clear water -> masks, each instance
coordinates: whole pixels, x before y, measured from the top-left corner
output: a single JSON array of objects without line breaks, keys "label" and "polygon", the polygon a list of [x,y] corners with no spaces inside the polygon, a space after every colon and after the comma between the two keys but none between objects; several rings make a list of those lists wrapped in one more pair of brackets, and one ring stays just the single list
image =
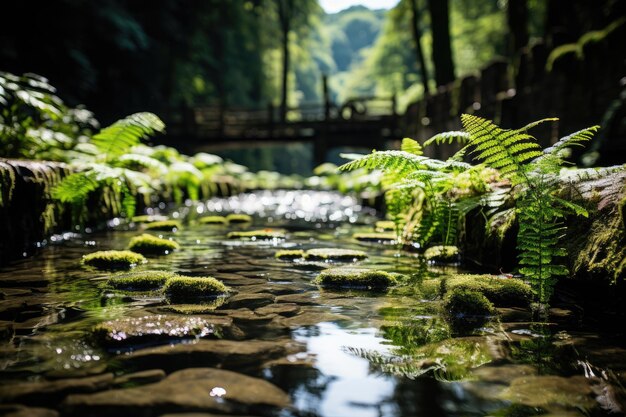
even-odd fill
[{"label": "clear water", "polygon": [[[243,195],[228,199],[214,199],[200,205],[188,205],[170,212],[171,216],[185,220],[185,228],[175,233],[154,232],[177,239],[182,249],[166,257],[149,258],[149,263],[137,268],[166,270],[194,276],[212,275],[236,289],[241,294],[269,293],[276,297],[275,304],[297,303],[299,313],[240,325],[237,333],[227,332],[221,337],[242,341],[294,341],[299,348],[276,359],[259,358],[257,365],[239,368],[222,363],[222,367],[267,380],[289,394],[293,405],[291,409],[262,411],[283,416],[445,416],[608,415],[620,412],[624,399],[623,374],[626,363],[620,332],[599,335],[569,310],[555,310],[550,324],[533,323],[523,309],[502,309],[501,316],[470,333],[454,333],[439,315],[439,301],[421,287],[424,280],[459,271],[459,267],[437,267],[424,264],[416,254],[400,252],[393,246],[358,243],[350,237],[356,231],[371,231],[375,217],[350,198],[326,192],[280,192]],[[97,250],[125,248],[138,229],[112,221],[110,231],[85,235],[69,235],[48,245],[38,255],[14,263],[0,271],[0,319],[16,333],[2,343],[0,351],[0,395],[11,384],[82,377],[112,371],[119,375],[133,371],[120,364],[119,358],[147,347],[142,345],[107,350],[92,337],[93,326],[106,320],[162,314],[167,301],[155,294],[129,296],[104,290],[102,286],[111,273],[87,269],[80,264],[81,255]],[[407,282],[380,295],[359,291],[327,291],[311,283],[324,264],[301,264],[274,259],[276,249],[335,247],[366,250],[370,257],[358,266],[405,274]],[[287,239],[264,242],[243,242],[224,239],[228,230],[266,227],[287,229]],[[248,212],[256,217],[253,225],[228,227],[196,225],[194,219],[206,213]],[[197,340],[168,340],[165,345],[180,343],[197,343]],[[47,407],[64,409],[55,402],[42,404]],[[146,415],[160,415],[156,409]],[[245,303],[232,310],[247,308]]]}]

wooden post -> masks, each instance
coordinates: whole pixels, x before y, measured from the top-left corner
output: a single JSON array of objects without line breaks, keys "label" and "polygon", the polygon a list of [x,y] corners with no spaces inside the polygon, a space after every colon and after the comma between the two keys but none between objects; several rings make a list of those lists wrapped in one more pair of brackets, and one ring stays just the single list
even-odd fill
[{"label": "wooden post", "polygon": [[268,112],[267,117],[268,138],[273,138],[274,134],[274,107],[272,103],[270,102],[267,107]]},{"label": "wooden post", "polygon": [[322,77],[323,88],[324,108],[324,119],[327,123],[328,122],[330,118],[330,106],[331,104],[329,91],[328,84],[328,78],[326,74],[323,74]]}]

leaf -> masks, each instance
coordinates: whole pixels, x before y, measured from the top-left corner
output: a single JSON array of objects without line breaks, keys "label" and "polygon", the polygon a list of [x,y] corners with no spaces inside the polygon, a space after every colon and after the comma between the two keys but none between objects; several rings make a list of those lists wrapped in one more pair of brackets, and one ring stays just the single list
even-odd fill
[{"label": "leaf", "polygon": [[428,146],[434,143],[440,145],[438,144],[447,143],[452,144],[455,140],[461,144],[468,142],[472,136],[468,132],[460,131],[450,131],[437,134],[430,138],[424,142],[424,147]]},{"label": "leaf", "polygon": [[102,130],[92,138],[92,143],[96,145],[101,153],[105,155],[105,160],[110,161],[115,159],[128,152],[134,146],[140,143],[141,140],[152,135],[156,132],[163,132],[165,127],[164,123],[155,115],[151,113],[145,112],[143,113],[136,113],[118,121]]},{"label": "leaf", "polygon": [[422,148],[418,142],[410,138],[403,138],[402,141],[401,145],[401,149],[402,151],[416,155],[423,155]]}]

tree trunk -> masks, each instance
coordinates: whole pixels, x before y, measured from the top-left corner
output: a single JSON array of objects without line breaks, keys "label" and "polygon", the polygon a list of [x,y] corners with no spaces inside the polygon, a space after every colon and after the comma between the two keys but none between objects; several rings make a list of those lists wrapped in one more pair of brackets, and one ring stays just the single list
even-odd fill
[{"label": "tree trunk", "polygon": [[421,77],[423,85],[425,95],[430,94],[430,91],[428,83],[429,80],[428,71],[426,67],[425,60],[423,52],[421,45],[421,30],[419,20],[419,13],[417,5],[417,0],[410,0],[411,5],[412,19],[412,31],[415,44],[415,48],[417,63],[421,73]]},{"label": "tree trunk", "polygon": [[428,6],[431,17],[431,23],[433,43],[433,50],[432,55],[435,72],[435,79],[437,86],[445,85],[455,80],[454,67],[451,50],[451,43],[449,27],[449,9],[448,0],[428,0]]},{"label": "tree trunk", "polygon": [[282,37],[282,64],[281,93],[280,116],[282,123],[286,120],[288,100],[288,79],[290,59],[289,40],[289,36],[293,7],[293,0],[278,0],[278,6],[279,22],[281,27]]},{"label": "tree trunk", "polygon": [[529,41],[528,20],[528,7],[527,0],[508,0],[507,14],[507,18],[509,33],[508,49],[509,57],[514,58],[519,51],[521,49],[527,45]]}]

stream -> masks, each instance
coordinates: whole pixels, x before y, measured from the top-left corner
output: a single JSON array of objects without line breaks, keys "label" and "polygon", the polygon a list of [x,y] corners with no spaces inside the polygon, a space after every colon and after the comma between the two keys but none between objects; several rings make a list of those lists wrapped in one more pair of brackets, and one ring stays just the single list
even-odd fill
[{"label": "stream", "polygon": [[[233,290],[230,296],[207,303],[170,303],[158,293],[122,293],[104,287],[111,273],[82,266],[81,256],[96,250],[125,249],[131,237],[141,234],[141,225],[113,219],[105,232],[53,236],[37,254],[0,269],[0,415],[49,416],[200,416],[236,415],[293,417],[470,416],[601,416],[623,414],[625,357],[623,330],[601,335],[574,305],[553,307],[549,323],[535,323],[525,308],[499,308],[499,316],[470,332],[451,328],[441,315],[436,289],[426,285],[446,274],[466,272],[461,265],[429,265],[416,253],[401,251],[394,245],[352,239],[355,232],[371,232],[377,219],[373,210],[360,206],[354,198],[323,191],[276,191],[245,194],[175,207],[161,205],[147,214],[164,214],[184,222],[177,232],[148,232],[177,240],[182,248],[166,256],[152,257],[134,270],[164,270],[191,276],[214,276]],[[312,282],[319,272],[335,263],[280,260],[273,255],[280,249],[342,248],[365,251],[369,258],[358,262],[358,267],[388,271],[404,277],[402,283],[384,292],[322,289]],[[225,238],[229,231],[269,228],[286,230],[286,239],[241,241]],[[221,226],[197,224],[196,220],[206,214],[249,213],[254,219],[252,224]],[[102,339],[93,330],[104,323],[114,336]],[[201,326],[201,333],[189,331]]]}]

